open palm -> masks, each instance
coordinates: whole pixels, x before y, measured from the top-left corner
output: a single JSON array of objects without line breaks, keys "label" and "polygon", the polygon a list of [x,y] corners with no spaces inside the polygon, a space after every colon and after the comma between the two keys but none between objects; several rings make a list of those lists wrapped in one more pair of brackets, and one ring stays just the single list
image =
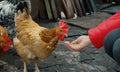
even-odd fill
[{"label": "open palm", "polygon": [[67,41],[65,41],[65,43],[66,47],[73,51],[79,51],[84,48],[90,44],[91,44],[91,42],[89,38],[89,36],[86,36],[85,35],[78,37],[78,38],[71,42]]}]

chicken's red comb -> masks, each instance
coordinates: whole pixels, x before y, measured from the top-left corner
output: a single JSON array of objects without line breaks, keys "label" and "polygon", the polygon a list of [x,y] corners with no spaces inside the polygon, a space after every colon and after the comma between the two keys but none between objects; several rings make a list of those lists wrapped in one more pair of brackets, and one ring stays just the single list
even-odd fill
[{"label": "chicken's red comb", "polygon": [[68,27],[67,22],[63,20],[60,20],[58,24],[59,24],[59,26],[66,32],[64,33],[68,33],[69,28]]}]

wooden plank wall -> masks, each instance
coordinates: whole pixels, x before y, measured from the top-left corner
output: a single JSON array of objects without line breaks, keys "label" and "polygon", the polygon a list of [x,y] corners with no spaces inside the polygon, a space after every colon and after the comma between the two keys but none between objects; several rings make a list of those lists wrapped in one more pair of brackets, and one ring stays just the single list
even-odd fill
[{"label": "wooden plank wall", "polygon": [[32,12],[31,14],[34,19],[37,18],[42,19],[57,20],[63,18],[70,19],[68,18],[73,18],[77,16],[78,17],[84,16],[90,14],[97,11],[96,10],[94,3],[94,0],[31,0],[32,8]]},{"label": "wooden plank wall", "polygon": [[[56,20],[64,18],[67,19],[72,18],[85,16],[93,13],[97,11],[97,9],[95,5],[95,2],[93,2],[97,0],[31,0],[32,7],[32,11],[31,16],[32,14],[33,19],[45,19],[52,20]],[[114,0],[99,0],[105,3],[108,3]]]}]

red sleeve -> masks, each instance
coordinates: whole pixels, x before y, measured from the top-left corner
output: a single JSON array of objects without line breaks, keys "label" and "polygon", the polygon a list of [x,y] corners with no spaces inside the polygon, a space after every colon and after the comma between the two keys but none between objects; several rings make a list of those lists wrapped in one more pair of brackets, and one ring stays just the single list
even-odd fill
[{"label": "red sleeve", "polygon": [[99,48],[103,46],[103,41],[105,36],[112,30],[118,28],[120,28],[120,11],[118,12],[106,20],[101,23],[96,27],[94,28],[90,28],[92,29],[88,30],[88,34],[91,41],[93,45],[97,48]]}]

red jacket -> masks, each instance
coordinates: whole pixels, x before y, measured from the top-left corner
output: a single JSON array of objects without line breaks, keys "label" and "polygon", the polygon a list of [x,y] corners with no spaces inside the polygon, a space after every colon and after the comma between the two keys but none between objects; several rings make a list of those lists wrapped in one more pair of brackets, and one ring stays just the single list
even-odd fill
[{"label": "red jacket", "polygon": [[93,45],[97,48],[99,48],[103,46],[103,41],[106,35],[111,31],[117,28],[120,28],[120,11],[118,12],[106,20],[101,23],[96,27],[95,28],[91,28],[88,32],[89,37]]}]

